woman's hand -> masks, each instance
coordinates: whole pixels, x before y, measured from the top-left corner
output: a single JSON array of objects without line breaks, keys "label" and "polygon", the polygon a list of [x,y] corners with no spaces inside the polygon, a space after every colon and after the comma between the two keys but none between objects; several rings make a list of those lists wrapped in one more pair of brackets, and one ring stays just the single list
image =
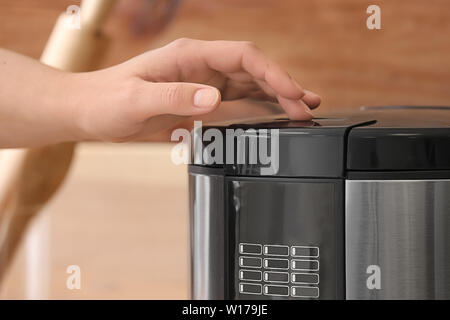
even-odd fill
[{"label": "woman's hand", "polygon": [[251,98],[269,101],[278,101],[290,118],[308,120],[312,118],[310,110],[320,105],[320,98],[315,94],[302,88],[277,64],[269,59],[252,43],[228,41],[205,41],[186,39],[179,39],[159,49],[148,52],[119,65],[104,70],[82,73],[66,73],[43,65],[32,59],[0,49],[0,147],[25,147],[69,141],[99,140],[104,141],[150,141],[159,133],[174,129],[190,116],[198,117],[216,110],[222,100],[231,100],[243,98]]},{"label": "woman's hand", "polygon": [[304,89],[277,64],[269,59],[253,44],[249,42],[219,41],[204,41],[188,39],[179,39],[159,49],[148,52],[117,66],[100,71],[75,75],[79,89],[75,113],[78,126],[83,133],[80,139],[115,141],[150,140],[152,135],[161,128],[155,117],[162,115],[175,115],[184,117],[175,117],[165,118],[164,127],[174,126],[187,116],[196,116],[211,112],[218,107],[221,100],[231,100],[243,98],[251,98],[279,102],[290,118],[309,120],[312,116],[310,109],[316,108],[320,103],[320,98],[315,94]]}]

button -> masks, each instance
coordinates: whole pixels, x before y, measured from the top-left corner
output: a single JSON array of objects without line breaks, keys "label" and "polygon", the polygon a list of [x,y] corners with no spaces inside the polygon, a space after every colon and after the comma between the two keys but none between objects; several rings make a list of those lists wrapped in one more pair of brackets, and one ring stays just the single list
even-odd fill
[{"label": "button", "polygon": [[258,244],[241,243],[239,246],[239,252],[242,254],[257,255],[261,255],[262,253],[262,245]]},{"label": "button", "polygon": [[291,287],[291,293],[293,297],[312,298],[318,298],[319,296],[319,289],[318,287],[298,286],[295,286]]},{"label": "button", "polygon": [[319,282],[319,275],[314,273],[292,273],[291,278],[292,283],[305,284],[318,284]]},{"label": "button", "polygon": [[249,270],[240,270],[239,273],[239,278],[240,280],[251,281],[261,281],[262,279],[262,273],[261,271]]},{"label": "button", "polygon": [[289,248],[288,246],[274,245],[265,245],[264,248],[264,254],[267,255],[286,256],[290,255],[289,254]]},{"label": "button", "polygon": [[264,259],[264,267],[270,269],[288,269],[289,267],[289,263],[288,259]]},{"label": "button", "polygon": [[318,271],[319,269],[319,261],[317,260],[292,260],[292,264],[291,268],[294,270],[309,271]]},{"label": "button", "polygon": [[319,249],[318,247],[298,246],[293,246],[291,250],[291,255],[294,257],[319,257]]},{"label": "button", "polygon": [[241,283],[240,283],[239,284],[239,292],[243,294],[248,294],[261,295],[262,293],[262,285],[260,284]]},{"label": "button", "polygon": [[286,272],[266,272],[268,271],[264,272],[264,281],[268,282],[272,282],[285,283],[289,282],[289,274]]},{"label": "button", "polygon": [[240,267],[255,268],[261,268],[262,264],[261,258],[251,257],[240,257],[239,260],[239,265]]},{"label": "button", "polygon": [[264,288],[264,295],[277,296],[288,296],[289,294],[289,287],[287,286],[281,286],[269,285],[265,285]]}]

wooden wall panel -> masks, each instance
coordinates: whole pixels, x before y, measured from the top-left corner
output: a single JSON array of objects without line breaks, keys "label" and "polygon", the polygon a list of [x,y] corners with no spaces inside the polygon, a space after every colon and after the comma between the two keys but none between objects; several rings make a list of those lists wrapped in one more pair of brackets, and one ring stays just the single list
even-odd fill
[{"label": "wooden wall panel", "polygon": [[[125,25],[116,18],[111,19],[108,28],[116,40],[104,66],[122,61],[151,47],[159,46],[179,37],[188,37],[204,39],[222,39],[251,40],[255,42],[271,56],[281,62],[304,86],[319,92],[324,97],[323,109],[374,104],[423,104],[450,105],[450,0],[398,0],[394,1],[328,0],[207,0],[185,0],[171,25],[156,37],[137,37],[129,33]],[[38,57],[58,13],[69,5],[80,1],[54,0],[0,0],[0,46],[7,47],[33,56]],[[366,9],[369,4],[379,4],[382,11],[382,30],[370,31],[365,27]]]}]

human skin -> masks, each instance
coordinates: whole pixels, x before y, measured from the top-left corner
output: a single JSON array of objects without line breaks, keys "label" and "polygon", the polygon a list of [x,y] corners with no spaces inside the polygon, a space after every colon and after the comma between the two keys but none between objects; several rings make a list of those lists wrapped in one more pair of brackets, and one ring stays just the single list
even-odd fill
[{"label": "human skin", "polygon": [[44,65],[30,58],[0,48],[0,148],[31,147],[69,141],[105,141],[114,142],[137,141],[149,141],[163,128],[174,128],[189,117],[194,118],[214,111],[222,101],[246,98],[270,101],[277,101],[291,119],[308,120],[312,118],[311,109],[317,108],[321,101],[319,96],[301,87],[283,68],[267,57],[252,42],[218,41],[204,41],[182,38],[161,48],[147,52],[121,64],[104,70],[82,73],[63,72]]}]

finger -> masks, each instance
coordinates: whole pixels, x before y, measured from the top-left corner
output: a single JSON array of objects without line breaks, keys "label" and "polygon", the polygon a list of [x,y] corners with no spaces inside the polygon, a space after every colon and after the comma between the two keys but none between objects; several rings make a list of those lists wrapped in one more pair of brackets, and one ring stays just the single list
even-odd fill
[{"label": "finger", "polygon": [[261,90],[256,90],[258,91],[253,91],[248,93],[248,97],[254,100],[266,101],[271,102],[278,102],[278,100],[276,98],[269,95],[263,91]]},{"label": "finger", "polygon": [[256,81],[260,88],[268,95],[274,98],[276,98],[277,94],[278,93],[271,88],[265,81],[261,80],[258,80]]},{"label": "finger", "polygon": [[[304,90],[305,94],[301,99],[310,109],[314,109],[318,107],[319,106],[321,102],[321,97],[316,94],[308,90]],[[256,81],[259,86],[267,95],[268,96],[274,98],[277,96],[276,92],[264,81],[260,80],[256,80]],[[274,100],[272,99],[267,99],[270,100]]]},{"label": "finger", "polygon": [[253,44],[248,42],[220,41],[199,41],[197,48],[198,52],[201,52],[204,60],[210,68],[220,72],[227,73],[245,71],[252,75],[256,80],[263,80],[281,96],[290,99],[301,99],[304,94],[303,90],[296,81],[292,79],[284,69],[276,63],[265,56],[262,51]]},{"label": "finger", "polygon": [[202,114],[210,112],[217,108],[221,100],[220,92],[217,88],[205,85],[192,83],[179,83],[175,82],[163,83],[154,83],[142,81],[142,88],[135,94],[137,95],[134,99],[136,105],[135,110],[137,117],[143,120],[156,115],[167,114],[185,116]]},{"label": "finger", "polygon": [[305,90],[305,95],[302,97],[302,101],[306,103],[310,109],[314,109],[318,107],[319,106],[321,102],[321,97],[316,94],[308,90]]},{"label": "finger", "polygon": [[277,96],[277,98],[279,102],[282,107],[286,112],[289,118],[293,120],[311,120],[313,116],[310,109],[309,108],[302,100],[295,100],[287,99],[281,96]]},{"label": "finger", "polygon": [[[305,94],[301,99],[310,109],[314,109],[318,107],[319,106],[321,102],[321,98],[316,94],[308,90],[304,90]],[[267,100],[272,101],[276,96],[277,95],[275,91],[264,81],[260,80],[256,80],[256,81],[259,86],[267,95],[267,96],[273,98]]]}]

